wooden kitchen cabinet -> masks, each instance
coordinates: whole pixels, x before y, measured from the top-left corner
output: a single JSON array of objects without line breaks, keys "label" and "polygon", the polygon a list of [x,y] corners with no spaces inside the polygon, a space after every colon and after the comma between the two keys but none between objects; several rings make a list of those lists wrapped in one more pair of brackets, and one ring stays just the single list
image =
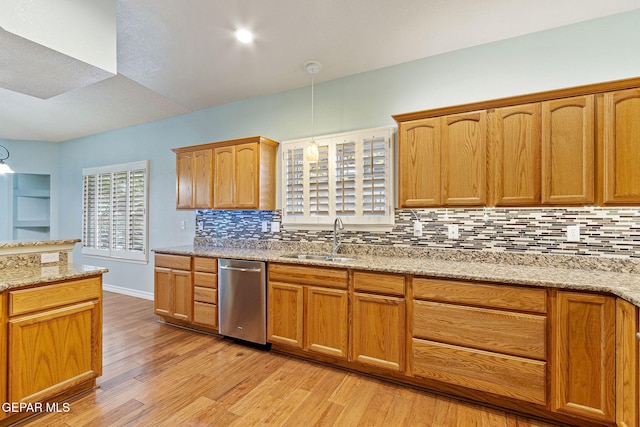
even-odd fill
[{"label": "wooden kitchen cabinet", "polygon": [[541,405],[546,405],[547,356],[546,341],[547,334],[546,289],[415,277],[413,281],[411,373],[414,377],[438,381]]},{"label": "wooden kitchen cabinet", "polygon": [[193,290],[191,264],[191,257],[187,256],[183,256],[162,254],[156,254],[155,258],[154,281],[154,311],[157,315],[173,318],[187,322],[192,322]]},{"label": "wooden kitchen cabinet", "polygon": [[616,318],[614,297],[576,292],[558,291],[552,299],[554,321],[553,325],[551,378],[552,408],[555,411],[598,420],[612,422],[615,418],[616,389],[615,384],[615,334]]},{"label": "wooden kitchen cabinet", "polygon": [[177,204],[176,205],[177,209],[209,209],[213,207],[213,153],[211,149],[196,149],[188,151],[176,153]]},{"label": "wooden kitchen cabinet", "polygon": [[215,184],[214,209],[262,209],[271,210],[275,209],[275,170],[277,142],[261,137],[255,137],[237,141],[230,145],[219,143],[214,150],[215,175],[214,180]]},{"label": "wooden kitchen cabinet", "polygon": [[366,365],[373,366],[397,372],[403,372],[405,367],[405,300],[404,296],[405,288],[405,278],[401,275],[361,272],[354,272],[354,284],[352,322],[352,361]]},{"label": "wooden kitchen cabinet", "polygon": [[269,264],[268,275],[268,341],[274,344],[279,344],[317,354],[343,359],[348,358],[348,294],[347,290],[348,278],[347,270],[330,268],[280,264]]},{"label": "wooden kitchen cabinet", "polygon": [[640,338],[636,335],[640,329],[639,320],[639,310],[632,304],[619,298],[616,301],[616,330],[615,334],[616,362],[616,422],[618,426],[629,427],[640,425],[640,411],[638,399],[640,392],[640,386],[638,377],[640,373]]},{"label": "wooden kitchen cabinet", "polygon": [[595,110],[594,95],[586,95],[542,102],[542,204],[594,204],[595,166],[594,160],[595,148]]},{"label": "wooden kitchen cabinet", "polygon": [[487,132],[486,128],[487,116],[486,110],[467,113],[449,115],[442,118],[442,163],[443,205],[448,206],[483,206],[486,202],[486,150]]},{"label": "wooden kitchen cabinet", "polygon": [[602,157],[602,163],[599,173],[599,179],[603,188],[602,204],[636,204],[640,203],[640,153],[640,92],[640,88],[604,93],[604,107],[603,130],[601,147]]},{"label": "wooden kitchen cabinet", "polygon": [[490,187],[492,191],[493,206],[519,206],[540,204],[540,187],[541,181],[540,162],[541,138],[540,103],[534,103],[496,109],[489,114],[490,130],[491,172]]},{"label": "wooden kitchen cabinet", "polygon": [[217,331],[218,327],[218,294],[217,285],[218,281],[217,270],[217,258],[194,257],[193,262],[193,324],[200,325],[210,328]]},{"label": "wooden kitchen cabinet", "polygon": [[101,278],[88,278],[67,281],[62,283],[26,289],[21,289],[9,292],[8,335],[8,402],[41,402],[89,381],[95,380],[102,372],[102,289]]},{"label": "wooden kitchen cabinet", "polygon": [[404,122],[399,124],[398,152],[399,156],[398,165],[398,175],[399,207],[404,208],[438,206],[442,205],[441,178],[441,140],[440,129],[441,117]]}]

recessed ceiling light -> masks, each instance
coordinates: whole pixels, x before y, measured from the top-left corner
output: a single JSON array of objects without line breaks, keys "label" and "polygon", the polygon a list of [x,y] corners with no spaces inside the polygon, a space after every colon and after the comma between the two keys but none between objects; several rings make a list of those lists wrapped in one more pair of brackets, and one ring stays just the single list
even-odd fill
[{"label": "recessed ceiling light", "polygon": [[236,30],[234,34],[237,40],[241,42],[246,44],[251,43],[254,41],[254,36],[250,31],[246,29],[241,28]]}]

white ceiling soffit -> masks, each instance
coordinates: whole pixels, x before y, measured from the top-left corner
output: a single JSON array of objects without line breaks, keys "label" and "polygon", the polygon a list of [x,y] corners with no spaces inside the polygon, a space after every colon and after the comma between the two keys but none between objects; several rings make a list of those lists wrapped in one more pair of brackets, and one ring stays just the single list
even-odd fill
[{"label": "white ceiling soffit", "polygon": [[[0,138],[61,141],[263,95],[308,86],[309,76],[302,66],[306,60],[315,59],[323,63],[323,71],[314,78],[318,83],[451,51],[640,8],[639,0],[353,0],[117,0],[115,9],[117,24],[117,76],[75,89],[44,100],[0,88]],[[255,43],[243,46],[233,39],[233,30],[244,26],[256,33]],[[76,5],[86,2],[108,3],[116,0],[54,0],[64,3],[69,16]],[[3,2],[23,3],[55,1],[51,0],[0,0],[0,8],[4,15]],[[54,85],[43,72],[39,78],[45,86]],[[40,70],[31,70],[32,75],[39,75]]]},{"label": "white ceiling soffit", "polygon": [[117,67],[116,44],[116,0],[88,0],[79,2],[71,0],[0,0],[0,87],[31,96],[46,99],[71,90],[87,86],[115,75]]}]

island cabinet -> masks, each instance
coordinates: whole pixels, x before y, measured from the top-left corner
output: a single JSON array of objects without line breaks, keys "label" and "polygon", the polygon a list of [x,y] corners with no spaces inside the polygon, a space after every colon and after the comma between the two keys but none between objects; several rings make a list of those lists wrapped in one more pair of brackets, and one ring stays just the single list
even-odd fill
[{"label": "island cabinet", "polygon": [[155,313],[164,317],[173,318],[190,323],[193,319],[193,293],[192,276],[191,257],[187,256],[160,254],[155,254],[154,283],[154,309]]},{"label": "island cabinet", "polygon": [[350,359],[354,362],[398,372],[404,372],[405,366],[405,279],[404,275],[363,272],[357,270],[353,275],[352,344],[352,355]]},{"label": "island cabinet", "polygon": [[268,314],[267,329],[268,341],[275,344],[335,358],[347,360],[348,354],[348,273],[346,269],[301,266],[274,263],[269,265],[268,274]]},{"label": "island cabinet", "polygon": [[616,352],[615,341],[616,319],[616,301],[614,297],[604,295],[576,292],[551,290],[551,300],[554,321],[552,343],[552,354],[553,360],[551,374],[552,409],[557,412],[603,421],[615,421],[616,385]]},{"label": "island cabinet", "polygon": [[212,149],[195,149],[176,153],[176,189],[177,201],[176,205],[177,209],[209,209],[213,207],[213,153]]},{"label": "island cabinet", "polygon": [[66,281],[50,285],[9,291],[6,296],[8,309],[7,316],[8,342],[7,346],[8,392],[3,402],[42,402],[88,382],[93,382],[102,372],[102,285],[100,276]]},{"label": "island cabinet", "polygon": [[616,359],[616,421],[619,426],[630,427],[640,425],[640,403],[638,399],[640,392],[639,376],[640,372],[640,321],[638,308],[628,302],[618,298],[616,302],[616,331],[615,335]]},{"label": "island cabinet", "polygon": [[640,88],[624,90],[611,92],[604,94],[604,116],[602,125],[603,131],[600,136],[601,142],[602,161],[600,179],[603,190],[602,199],[602,204],[640,204],[640,170],[637,166],[640,162],[640,120]]},{"label": "island cabinet", "polygon": [[546,385],[547,379],[547,309],[545,289],[416,277],[413,281],[411,360],[412,375],[417,378],[429,379],[540,405],[547,405]]}]

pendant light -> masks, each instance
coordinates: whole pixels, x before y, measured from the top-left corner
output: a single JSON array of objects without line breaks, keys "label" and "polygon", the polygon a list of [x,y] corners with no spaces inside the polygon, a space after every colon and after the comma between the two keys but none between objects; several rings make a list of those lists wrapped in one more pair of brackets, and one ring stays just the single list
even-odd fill
[{"label": "pendant light", "polygon": [[319,149],[317,144],[314,139],[314,75],[321,71],[321,64],[316,61],[307,61],[304,65],[305,70],[311,75],[311,140],[307,146],[305,151],[305,157],[308,162],[317,162],[319,158]]},{"label": "pendant light", "polygon": [[0,159],[0,175],[5,174],[12,174],[15,172],[9,167],[10,166],[3,161],[7,159],[8,159],[10,155],[8,149],[0,144],[0,147],[6,151],[6,156],[1,156]]}]

